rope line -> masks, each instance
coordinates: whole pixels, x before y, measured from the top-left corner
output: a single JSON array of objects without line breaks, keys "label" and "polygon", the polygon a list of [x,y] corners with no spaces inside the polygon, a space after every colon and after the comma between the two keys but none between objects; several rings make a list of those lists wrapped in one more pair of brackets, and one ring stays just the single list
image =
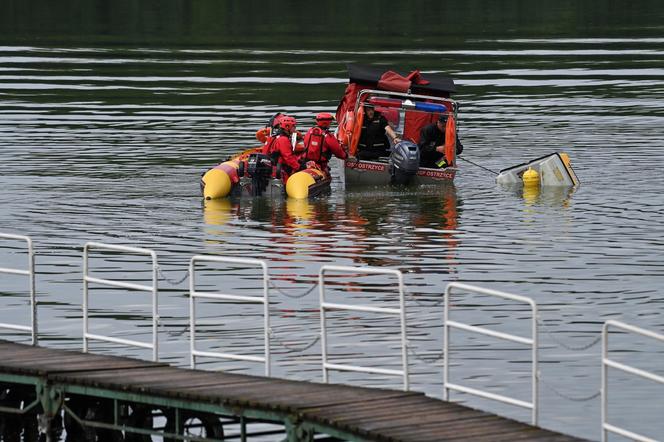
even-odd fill
[{"label": "rope line", "polygon": [[269,336],[276,342],[285,348],[290,351],[297,352],[303,352],[314,346],[320,339],[320,336],[316,336],[311,342],[307,343],[303,346],[298,348],[286,343],[285,341],[278,337],[274,329],[270,328],[269,331]]},{"label": "rope line", "polygon": [[601,390],[597,390],[597,391],[587,396],[572,396],[567,394],[560,391],[552,385],[546,382],[542,379],[540,379],[543,385],[555,394],[561,398],[574,402],[586,402],[595,399],[601,395]]},{"label": "rope line", "polygon": [[274,289],[281,294],[287,297],[294,299],[299,299],[304,297],[311,293],[318,285],[318,282],[314,283],[313,286],[306,290],[304,293],[295,295],[287,293],[281,288],[277,286],[270,280],[268,281],[270,286],[270,287]]},{"label": "rope line", "polygon": [[498,175],[499,173],[471,161],[465,158],[461,157],[457,157],[457,159],[459,159],[474,165],[491,173],[495,175]]},{"label": "rope line", "polygon": [[539,319],[537,319],[537,323],[545,333],[548,336],[556,343],[562,347],[570,351],[583,351],[588,349],[592,347],[601,342],[602,338],[601,334],[588,343],[577,347],[568,345],[555,336],[552,332],[548,330],[548,326]]},{"label": "rope line", "polygon": [[169,283],[170,284],[175,286],[180,284],[186,280],[188,278],[189,274],[188,269],[185,273],[182,278],[178,280],[172,279],[171,279],[165,275],[163,270],[162,270],[161,266],[157,265],[156,267],[159,275],[161,279]]},{"label": "rope line", "polygon": [[171,336],[177,337],[181,336],[187,332],[189,331],[190,324],[186,324],[182,329],[181,331],[172,331],[166,330],[166,333],[170,335]]},{"label": "rope line", "polygon": [[430,357],[428,356],[423,356],[417,353],[414,348],[409,345],[407,347],[409,353],[422,362],[429,364],[432,364],[436,362],[440,361],[444,359],[444,352],[442,351],[435,355]]},{"label": "rope line", "polygon": [[424,302],[418,299],[417,300],[416,294],[410,292],[406,290],[404,290],[404,294],[410,298],[417,304],[423,307],[434,307],[442,305],[444,302],[444,297],[435,300]]}]

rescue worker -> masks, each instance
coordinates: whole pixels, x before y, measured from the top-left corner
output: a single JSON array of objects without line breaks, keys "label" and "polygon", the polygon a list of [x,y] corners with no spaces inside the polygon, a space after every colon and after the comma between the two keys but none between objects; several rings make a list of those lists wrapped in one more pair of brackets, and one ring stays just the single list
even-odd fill
[{"label": "rescue worker", "polygon": [[[449,117],[445,114],[441,114],[435,123],[430,124],[422,128],[420,134],[420,140],[418,144],[420,151],[420,166],[428,168],[444,168],[450,166],[445,158],[446,124]],[[456,155],[460,155],[463,151],[463,147],[458,137],[458,132],[456,135]]]},{"label": "rescue worker", "polygon": [[316,125],[307,132],[304,137],[304,143],[305,149],[300,161],[305,163],[309,161],[315,162],[318,168],[324,172],[329,173],[329,169],[328,162],[332,155],[344,160],[348,156],[336,138],[330,131],[330,126],[335,117],[328,113],[320,113],[315,116]]},{"label": "rescue worker", "polygon": [[279,127],[267,140],[263,148],[262,153],[269,156],[275,166],[273,176],[280,175],[282,180],[285,184],[289,176],[300,169],[300,164],[297,158],[293,152],[293,147],[291,141],[291,135],[296,131],[296,121],[294,117],[283,115],[279,118]]},{"label": "rescue worker", "polygon": [[387,136],[391,138],[394,144],[398,143],[401,140],[389,124],[386,118],[379,112],[375,110],[372,104],[365,102],[363,105],[365,114],[363,119],[359,142],[358,143],[358,151],[357,155],[359,159],[369,160],[381,157],[386,157],[390,155],[390,143]]},{"label": "rescue worker", "polygon": [[270,135],[276,131],[279,127],[279,121],[282,115],[285,115],[280,112],[278,112],[270,118],[267,124],[264,128],[259,129],[256,133],[256,137],[259,142],[265,144]]}]

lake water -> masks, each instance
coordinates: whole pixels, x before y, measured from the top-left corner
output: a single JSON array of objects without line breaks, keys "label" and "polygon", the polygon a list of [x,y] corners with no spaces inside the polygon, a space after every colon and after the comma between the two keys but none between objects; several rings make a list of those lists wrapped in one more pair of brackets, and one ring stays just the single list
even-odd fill
[{"label": "lake water", "polygon": [[[82,248],[87,240],[155,249],[160,259],[161,358],[174,364],[188,365],[188,282],[184,279],[190,257],[199,254],[264,259],[272,280],[273,374],[294,379],[321,381],[317,276],[321,265],[372,266],[401,270],[405,274],[412,389],[442,397],[442,294],[447,283],[455,281],[532,297],[540,307],[541,423],[544,427],[592,439],[599,439],[600,333],[603,321],[614,318],[655,331],[664,332],[664,199],[661,166],[664,159],[664,10],[656,1],[631,2],[624,10],[611,1],[561,2],[549,6],[473,1],[455,8],[420,1],[430,23],[445,24],[423,31],[422,14],[402,4],[388,14],[378,1],[357,7],[349,2],[324,5],[316,18],[306,19],[307,2],[289,16],[273,5],[261,11],[256,3],[231,4],[174,2],[158,9],[129,2],[66,2],[58,9],[44,1],[8,1],[0,22],[0,232],[30,235],[35,242],[41,343],[62,348],[81,348]],[[458,86],[460,136],[465,147],[454,187],[439,189],[345,189],[336,179],[330,195],[311,201],[200,201],[199,174],[231,154],[256,145],[254,134],[278,110],[296,116],[300,129],[311,126],[315,113],[334,111],[347,83],[346,64],[355,62],[450,75]],[[528,348],[455,332],[452,381],[530,400]],[[345,363],[400,368],[398,321],[386,315],[334,314],[330,322],[330,354]],[[261,354],[262,324],[257,307],[208,304],[201,313],[201,335],[207,348]],[[492,172],[559,150],[568,153],[582,185],[577,189],[531,193],[498,187]],[[612,372],[611,419],[655,438],[664,434],[661,412],[663,388]],[[95,332],[149,340],[148,295],[96,291],[91,304]],[[529,314],[520,304],[459,295],[454,316],[470,323],[527,336]],[[331,295],[337,301],[381,304],[395,300],[386,278],[342,279]],[[663,375],[664,348],[653,341],[617,336],[615,357]],[[251,272],[204,269],[201,284],[209,289],[254,293],[260,285]],[[102,274],[150,283],[140,259],[115,258],[95,267]],[[527,411],[456,393],[453,398],[480,409],[528,421]],[[333,372],[332,381],[400,388],[399,378]],[[0,321],[24,318],[25,304],[6,297]],[[201,365],[260,374],[263,367],[248,362]],[[24,255],[3,247],[0,265],[24,266]],[[94,350],[149,358],[148,353],[94,343]],[[3,276],[3,294],[23,290],[25,279]],[[365,26],[363,17],[376,17],[376,26]],[[343,16],[343,9],[355,9],[352,17]]]}]

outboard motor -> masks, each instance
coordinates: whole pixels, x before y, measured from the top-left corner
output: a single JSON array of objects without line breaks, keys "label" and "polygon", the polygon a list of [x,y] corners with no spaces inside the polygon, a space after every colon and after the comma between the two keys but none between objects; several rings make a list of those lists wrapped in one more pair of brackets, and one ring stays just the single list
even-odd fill
[{"label": "outboard motor", "polygon": [[416,174],[419,168],[420,156],[419,147],[414,143],[410,141],[401,141],[393,147],[389,160],[389,170],[392,184],[408,184]]},{"label": "outboard motor", "polygon": [[246,171],[248,176],[251,177],[252,185],[251,196],[259,196],[264,193],[272,174],[272,162],[269,156],[259,153],[251,153],[247,161],[247,167]]}]

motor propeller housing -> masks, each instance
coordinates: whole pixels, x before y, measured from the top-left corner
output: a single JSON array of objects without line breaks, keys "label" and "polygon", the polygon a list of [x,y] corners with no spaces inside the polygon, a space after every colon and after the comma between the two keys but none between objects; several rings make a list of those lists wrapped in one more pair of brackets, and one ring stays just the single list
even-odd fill
[{"label": "motor propeller housing", "polygon": [[408,184],[416,174],[419,168],[420,156],[419,147],[413,142],[404,140],[396,144],[393,148],[389,158],[389,168],[392,184]]}]

